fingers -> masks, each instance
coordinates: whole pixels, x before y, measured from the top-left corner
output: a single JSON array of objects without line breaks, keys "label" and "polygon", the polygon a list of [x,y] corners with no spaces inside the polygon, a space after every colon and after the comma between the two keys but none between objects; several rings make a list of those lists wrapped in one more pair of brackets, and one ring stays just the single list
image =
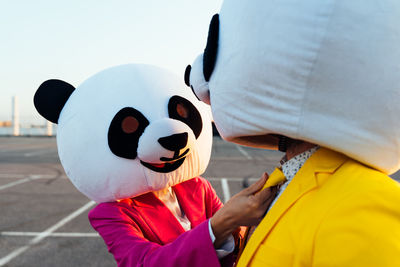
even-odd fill
[{"label": "fingers", "polygon": [[255,199],[256,197],[258,202],[259,200],[259,203],[264,203],[269,201],[273,199],[274,199],[275,196],[277,191],[277,187],[275,186],[273,187],[265,188],[265,189],[255,194]]},{"label": "fingers", "polygon": [[258,193],[256,197],[260,197],[258,201],[263,201],[261,205],[260,206],[260,210],[262,211],[262,215],[260,220],[264,217],[269,207],[275,198],[276,196],[277,191],[277,187],[270,187],[272,188],[267,188],[262,191]]},{"label": "fingers", "polygon": [[253,194],[257,192],[262,189],[263,185],[264,185],[268,178],[268,174],[266,173],[264,173],[260,179],[255,183],[248,187],[247,189],[243,190],[244,191],[248,194]]}]

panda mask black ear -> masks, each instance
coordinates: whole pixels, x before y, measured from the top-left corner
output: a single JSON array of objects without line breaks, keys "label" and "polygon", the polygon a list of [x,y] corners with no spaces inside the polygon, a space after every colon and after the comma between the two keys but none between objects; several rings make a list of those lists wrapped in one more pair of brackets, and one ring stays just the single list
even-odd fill
[{"label": "panda mask black ear", "polygon": [[55,79],[51,79],[44,82],[40,85],[36,92],[34,96],[34,105],[37,111],[46,119],[54,123],[58,123],[59,116],[65,104],[75,89],[72,85],[64,81]]},{"label": "panda mask black ear", "polygon": [[216,61],[217,55],[218,46],[219,32],[219,14],[215,14],[212,18],[210,23],[206,47],[203,54],[203,71],[204,77],[207,82],[209,81],[214,69]]}]

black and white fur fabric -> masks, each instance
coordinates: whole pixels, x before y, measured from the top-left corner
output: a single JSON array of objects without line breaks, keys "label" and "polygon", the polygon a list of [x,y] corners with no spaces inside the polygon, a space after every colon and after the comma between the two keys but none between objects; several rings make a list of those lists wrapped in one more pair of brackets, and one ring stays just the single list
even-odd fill
[{"label": "black and white fur fabric", "polygon": [[35,94],[34,102],[39,113],[49,120],[58,123],[57,142],[59,157],[67,175],[75,186],[88,197],[97,202],[106,202],[129,198],[151,191],[161,190],[197,176],[204,172],[210,159],[212,140],[211,113],[208,106],[198,100],[195,96],[176,75],[168,71],[154,66],[137,64],[130,64],[110,68],[95,74],[76,88],[62,80],[48,80],[41,85]]}]

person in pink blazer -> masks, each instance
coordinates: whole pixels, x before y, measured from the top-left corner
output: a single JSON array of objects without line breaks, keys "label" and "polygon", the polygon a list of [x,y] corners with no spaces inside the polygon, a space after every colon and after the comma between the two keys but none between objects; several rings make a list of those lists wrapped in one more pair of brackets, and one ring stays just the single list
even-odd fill
[{"label": "person in pink blazer", "polygon": [[198,100],[175,75],[163,69],[148,65],[130,64],[107,69],[89,78],[77,88],[61,80],[48,80],[39,87],[34,98],[35,106],[41,115],[58,125],[57,138],[59,156],[66,173],[74,185],[89,198],[99,203],[89,214],[90,223],[100,234],[119,266],[216,266],[233,264],[235,241],[232,234],[242,225],[255,225],[261,220],[275,193],[270,189],[259,191],[265,182],[266,177],[237,195],[223,207],[210,183],[199,175],[204,172],[210,159],[212,139],[211,116],[209,108]]},{"label": "person in pink blazer", "polygon": [[[92,226],[98,231],[105,241],[109,250],[114,256],[120,266],[194,266],[232,266],[235,258],[232,254],[233,246],[228,243],[221,249],[216,250],[210,237],[209,220],[223,205],[208,181],[200,177],[196,177],[172,187],[183,211],[190,223],[190,229],[185,229],[174,216],[165,204],[152,192],[129,199],[125,199],[118,202],[101,203],[89,213],[89,218]],[[230,234],[235,227],[241,224],[239,220],[246,215],[237,213],[236,222],[226,228]],[[253,186],[252,190],[257,190],[265,182],[262,179],[257,187]],[[240,196],[241,201],[246,198],[243,192]],[[245,213],[251,209],[245,208]],[[234,199],[235,203],[239,202]]]}]

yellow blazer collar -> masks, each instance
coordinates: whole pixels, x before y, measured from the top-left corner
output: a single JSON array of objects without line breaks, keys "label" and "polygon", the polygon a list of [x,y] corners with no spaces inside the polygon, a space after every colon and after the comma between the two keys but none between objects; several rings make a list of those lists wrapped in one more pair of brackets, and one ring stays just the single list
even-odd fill
[{"label": "yellow blazer collar", "polygon": [[[292,180],[275,204],[269,211],[261,222],[257,227],[246,246],[239,260],[238,266],[247,266],[260,244],[268,235],[271,230],[284,213],[299,199],[305,194],[318,186],[317,173],[333,173],[347,160],[346,156],[337,152],[324,148],[320,148],[308,159]],[[284,176],[281,170],[277,168],[270,176],[264,187],[276,185],[279,181],[283,180]]]}]

